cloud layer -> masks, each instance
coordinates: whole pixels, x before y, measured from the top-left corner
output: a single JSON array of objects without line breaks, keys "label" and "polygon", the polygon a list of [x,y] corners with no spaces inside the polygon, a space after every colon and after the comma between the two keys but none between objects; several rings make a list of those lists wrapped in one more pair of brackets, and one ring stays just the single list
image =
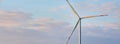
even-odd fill
[{"label": "cloud layer", "polygon": [[[0,10],[0,44],[65,44],[65,42],[67,39],[67,38],[72,30],[73,29],[73,25],[68,22],[61,21],[49,18],[32,18],[30,14],[25,12],[15,11],[8,11]],[[105,44],[102,42],[105,42],[99,39],[102,39],[111,40],[115,41],[120,40],[120,24],[119,22],[115,23],[108,22],[104,23],[101,23],[102,26],[99,26],[93,23],[88,23],[87,25],[83,26],[82,27],[82,37],[85,41],[83,40],[83,42],[84,44],[86,40],[88,40],[86,43],[90,43],[88,41],[89,41],[91,41],[96,38],[98,39],[97,41],[102,43],[98,43],[100,44]],[[80,9],[86,11],[84,12],[88,11],[99,12],[103,14],[109,14],[114,16],[114,18],[120,18],[120,5],[118,5],[114,2],[106,2],[108,3],[103,3],[99,5],[94,4],[90,3],[81,3],[85,5],[79,5],[78,7],[80,6],[80,8],[77,9]],[[62,6],[54,7],[49,10],[52,12],[56,12],[62,9],[67,9],[67,6],[63,5]],[[76,31],[72,37],[72,43],[77,44],[77,29]],[[98,2],[100,0],[94,0],[94,2]],[[89,40],[87,39],[85,39],[90,37],[92,37],[94,38],[89,38],[91,39]],[[85,38],[83,37],[87,37]]]},{"label": "cloud layer", "polygon": [[[0,40],[1,42],[0,43],[3,44],[57,44],[61,43],[56,39],[62,40],[58,38],[63,38],[64,35],[65,37],[65,33],[66,31],[64,30],[68,30],[70,28],[69,23],[61,21],[59,21],[49,18],[39,18],[35,19],[31,18],[31,16],[26,13],[22,12],[5,11],[4,11],[2,9],[0,12],[0,34],[1,32],[0,37],[1,35]],[[63,43],[63,41],[60,42]]]},{"label": "cloud layer", "polygon": [[[0,13],[0,37],[1,35],[0,40],[1,42],[0,43],[3,44],[64,44],[65,42],[65,41],[72,30],[73,28],[73,26],[67,22],[55,20],[50,18],[39,18],[35,19],[31,18],[31,15],[29,15],[23,12],[19,12],[5,11],[1,10]],[[83,32],[83,36],[89,36],[101,38],[118,38],[120,37],[119,34],[120,34],[119,32],[120,23],[104,23],[104,26],[100,27],[102,26],[97,26],[92,23],[90,23],[82,28],[84,29]],[[76,43],[75,41],[77,40],[75,40],[74,43]],[[76,33],[75,35],[77,35]],[[73,38],[75,39],[77,38]]]}]

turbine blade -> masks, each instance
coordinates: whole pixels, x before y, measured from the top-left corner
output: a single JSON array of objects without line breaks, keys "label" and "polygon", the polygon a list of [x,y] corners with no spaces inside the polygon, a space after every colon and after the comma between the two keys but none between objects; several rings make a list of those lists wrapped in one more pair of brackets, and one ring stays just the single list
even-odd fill
[{"label": "turbine blade", "polygon": [[66,0],[68,4],[74,13],[79,19],[80,17],[77,12],[74,8],[70,3],[69,0]]},{"label": "turbine blade", "polygon": [[68,44],[71,38],[71,37],[73,34],[78,25],[80,21],[80,18],[79,18],[76,24],[71,33],[66,42],[66,44]]},{"label": "turbine blade", "polygon": [[88,16],[82,17],[82,19],[89,18],[100,17],[105,16],[109,16],[107,15],[97,15],[95,16]]}]

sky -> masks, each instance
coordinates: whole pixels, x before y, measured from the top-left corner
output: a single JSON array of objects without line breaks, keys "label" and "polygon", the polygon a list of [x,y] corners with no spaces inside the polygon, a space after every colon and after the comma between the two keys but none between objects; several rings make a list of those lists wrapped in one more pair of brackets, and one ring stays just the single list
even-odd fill
[{"label": "sky", "polygon": [[[78,19],[74,14],[69,6],[65,0],[0,0],[0,44],[65,44],[66,41],[72,30]],[[95,18],[85,19],[82,20],[82,44],[120,44],[120,18],[120,0],[70,0],[70,2],[78,13],[79,13],[80,17],[88,16],[99,15],[107,14],[109,16]],[[70,41],[70,44],[77,44],[78,42],[78,35],[77,30],[78,32],[79,26],[75,31]]]}]

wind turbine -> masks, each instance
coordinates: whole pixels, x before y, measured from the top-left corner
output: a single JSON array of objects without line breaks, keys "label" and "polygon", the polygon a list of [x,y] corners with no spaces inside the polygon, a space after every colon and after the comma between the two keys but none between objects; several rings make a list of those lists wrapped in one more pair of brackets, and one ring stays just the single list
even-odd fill
[{"label": "wind turbine", "polygon": [[79,24],[80,25],[80,29],[78,29],[78,44],[81,44],[81,21],[82,19],[91,18],[98,17],[107,16],[109,15],[102,15],[90,16],[80,17],[76,10],[74,8],[69,1],[70,0],[66,0],[68,4],[74,13],[78,18],[78,20],[73,30],[68,38],[66,42],[66,44],[69,44],[70,39],[78,25]]}]

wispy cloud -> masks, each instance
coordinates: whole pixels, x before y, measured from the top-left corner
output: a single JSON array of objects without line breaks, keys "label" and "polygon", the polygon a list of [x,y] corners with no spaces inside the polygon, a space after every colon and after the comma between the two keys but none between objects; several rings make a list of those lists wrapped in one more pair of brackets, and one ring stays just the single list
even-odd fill
[{"label": "wispy cloud", "polygon": [[59,6],[53,7],[48,10],[51,12],[57,12],[62,10],[66,10],[68,7],[65,5],[61,5]]},{"label": "wispy cloud", "polygon": [[103,25],[104,27],[109,29],[120,30],[120,23],[103,23],[106,25]]},{"label": "wispy cloud", "polygon": [[63,22],[54,20],[49,18],[43,18],[39,19],[31,20],[31,22],[28,22],[25,27],[25,28],[32,29],[37,31],[48,32],[53,31],[53,30],[58,28],[58,27],[62,29],[65,29],[66,26],[69,26],[68,23]]},{"label": "wispy cloud", "polygon": [[30,17],[27,13],[21,12],[10,11],[6,11],[0,10],[0,27],[9,28],[11,28],[18,27],[23,24],[23,22],[29,19],[30,19]]},{"label": "wispy cloud", "polygon": [[85,12],[86,14],[89,10],[89,12],[97,12],[99,14],[106,14],[114,16],[118,16],[120,13],[119,9],[120,11],[120,5],[115,3],[117,2],[115,1],[110,1],[102,3],[99,2],[99,4],[96,4],[88,2],[84,1],[86,2],[83,2],[75,6],[77,7],[81,10]]},{"label": "wispy cloud", "polygon": [[52,12],[57,12],[58,10],[58,9],[54,7],[55,8],[50,8],[49,11]]},{"label": "wispy cloud", "polygon": [[[49,18],[42,18],[32,19],[31,16],[23,12],[19,12],[5,11],[1,10],[0,13],[0,34],[1,32],[0,37],[1,35],[0,40],[1,41],[3,42],[0,42],[2,44],[9,44],[7,43],[12,44],[34,44],[32,43],[39,44],[45,44],[43,43],[47,44],[50,43],[52,44],[61,43],[59,42],[57,41],[59,40],[55,40],[53,39],[57,39],[62,40],[60,39],[58,39],[64,36],[62,35],[66,36],[67,32],[66,34],[66,30],[69,30],[70,28],[69,23],[61,21],[56,20]],[[62,43],[64,43],[63,40],[60,42]]]},{"label": "wispy cloud", "polygon": [[[0,34],[1,32],[0,37],[1,35],[0,40],[1,41],[0,43],[4,43],[9,44],[7,43],[16,44],[32,44],[34,43],[39,44],[37,43],[41,44],[44,43],[42,44],[47,44],[49,43],[54,44],[59,43],[57,44],[61,43],[64,44],[64,42],[66,39],[66,38],[73,28],[73,26],[71,26],[71,24],[67,22],[55,20],[56,19],[46,18],[38,18],[34,19],[30,17],[31,16],[23,12],[19,12],[3,11],[1,9],[0,16],[0,31],[1,29]],[[110,38],[108,37],[112,38],[110,37],[114,38],[113,37],[119,38],[120,36],[117,34],[120,34],[118,31],[114,31],[110,32],[110,30],[116,29],[118,30],[120,29],[119,26],[120,26],[119,23],[113,24],[115,23],[110,24],[112,23],[106,24],[107,23],[103,24],[106,26],[100,27],[95,25],[91,23],[90,22],[87,26],[83,27],[83,32],[85,36],[88,35],[86,36],[99,37],[106,38],[106,37]],[[104,30],[104,28],[107,29],[109,30]],[[7,41],[11,40],[10,41],[10,42]],[[63,39],[60,38],[65,38]],[[105,32],[106,31],[108,32]],[[113,32],[115,33],[112,33]],[[114,35],[115,34],[117,35]],[[17,42],[14,42],[15,41]],[[60,41],[62,42],[59,42]]]},{"label": "wispy cloud", "polygon": [[113,39],[118,38],[120,37],[118,36],[120,33],[119,34],[120,28],[120,23],[102,23],[101,22],[102,26],[97,26],[93,24],[95,23],[88,23],[88,25],[86,25],[83,27],[83,31],[84,35],[95,37],[109,38],[115,38]]}]

